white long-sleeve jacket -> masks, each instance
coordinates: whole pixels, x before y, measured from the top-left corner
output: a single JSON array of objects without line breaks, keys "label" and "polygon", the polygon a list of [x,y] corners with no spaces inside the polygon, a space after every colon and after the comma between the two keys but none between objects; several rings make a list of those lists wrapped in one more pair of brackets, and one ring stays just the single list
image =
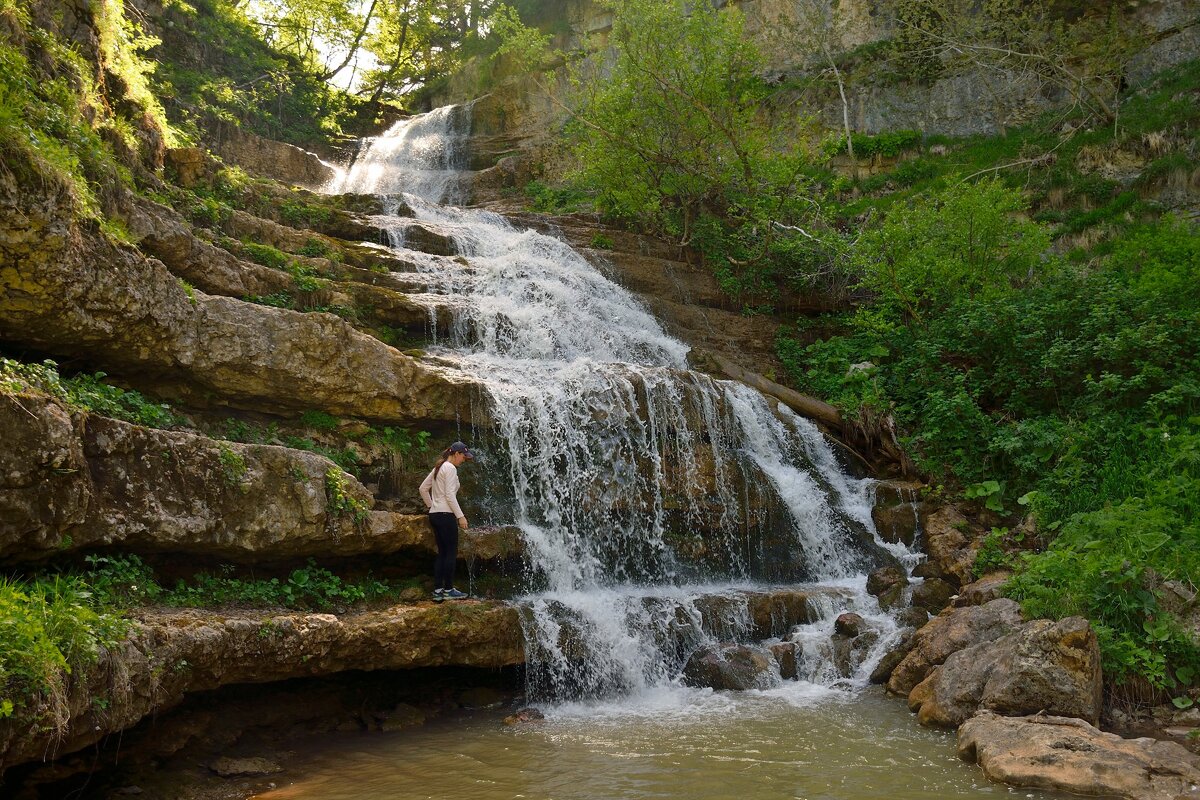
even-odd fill
[{"label": "white long-sleeve jacket", "polygon": [[431,470],[419,487],[421,497],[431,513],[453,513],[459,520],[465,517],[456,498],[456,494],[460,485],[456,467],[448,461],[442,464],[435,477],[435,470]]}]

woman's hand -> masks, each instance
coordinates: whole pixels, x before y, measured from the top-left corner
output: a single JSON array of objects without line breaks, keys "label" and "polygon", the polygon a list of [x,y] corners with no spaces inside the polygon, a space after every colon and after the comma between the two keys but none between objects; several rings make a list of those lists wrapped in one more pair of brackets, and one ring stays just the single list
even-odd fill
[{"label": "woman's hand", "polygon": [[465,531],[469,528],[467,519],[465,517],[461,517],[457,519],[459,528]]}]

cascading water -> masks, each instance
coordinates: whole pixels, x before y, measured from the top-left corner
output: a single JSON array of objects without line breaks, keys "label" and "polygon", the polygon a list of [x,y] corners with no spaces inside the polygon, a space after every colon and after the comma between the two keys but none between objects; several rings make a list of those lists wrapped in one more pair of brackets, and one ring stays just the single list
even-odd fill
[{"label": "cascading water", "polygon": [[[461,190],[469,107],[449,107],[397,124],[381,137],[367,141],[354,166],[331,190],[402,194],[410,218],[390,217],[394,247],[402,249],[414,224],[451,237],[460,256],[453,258],[406,251],[428,281],[427,292],[413,297],[429,306],[433,330],[449,331],[432,351],[483,387],[497,443],[481,466],[505,475],[509,510],[524,533],[532,569],[525,609],[530,691],[538,699],[585,698],[642,691],[676,681],[685,660],[700,645],[741,637],[751,627],[745,592],[773,585],[818,582],[839,586],[840,604],[818,609],[819,622],[778,634],[796,643],[804,679],[826,684],[841,678],[827,647],[835,613],[850,608],[870,617],[881,635],[875,652],[860,654],[867,670],[897,629],[863,590],[865,570],[884,559],[909,555],[876,539],[870,516],[871,483],[846,476],[830,445],[814,425],[744,385],[714,379],[687,369],[687,346],[669,336],[627,291],[609,281],[568,245],[549,236],[515,227],[498,214],[437,205]],[[727,599],[717,615],[706,598],[722,595]]]}]

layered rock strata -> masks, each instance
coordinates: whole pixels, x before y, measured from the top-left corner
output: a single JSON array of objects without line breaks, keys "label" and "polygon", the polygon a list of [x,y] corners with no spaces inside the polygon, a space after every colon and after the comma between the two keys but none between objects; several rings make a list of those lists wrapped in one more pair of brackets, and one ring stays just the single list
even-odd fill
[{"label": "layered rock strata", "polygon": [[[132,725],[150,713],[176,705],[188,693],[238,683],[257,683],[332,674],[349,670],[401,669],[450,665],[500,667],[524,663],[520,618],[515,608],[503,604],[470,602],[405,606],[342,615],[258,612],[225,613],[190,610],[142,611],[127,638],[110,651],[102,652],[97,663],[72,675],[64,696],[54,698],[35,713],[0,721],[0,769],[18,763],[76,750]],[[102,709],[94,700],[98,697],[108,700]]]},{"label": "layered rock strata", "polygon": [[160,262],[82,230],[57,213],[33,210],[27,212],[8,210],[0,236],[0,334],[2,340],[87,361],[111,372],[138,375],[140,386],[161,388],[167,396],[185,397],[201,405],[218,397],[226,405],[295,412],[315,408],[332,414],[391,421],[473,421],[478,412],[475,389],[468,379],[416,360],[357,330],[335,315],[263,307],[226,297],[211,296],[182,285]]}]

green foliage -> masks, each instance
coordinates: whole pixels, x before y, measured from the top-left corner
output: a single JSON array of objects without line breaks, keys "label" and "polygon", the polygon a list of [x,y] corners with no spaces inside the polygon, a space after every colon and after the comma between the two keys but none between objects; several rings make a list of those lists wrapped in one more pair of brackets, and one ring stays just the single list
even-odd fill
[{"label": "green foliage", "polygon": [[331,209],[323,205],[290,199],[284,201],[279,207],[279,215],[283,222],[294,227],[311,227],[328,222],[332,214]]},{"label": "green foliage", "polygon": [[166,110],[170,119],[196,141],[202,139],[201,130],[225,126],[242,128],[268,138],[313,146],[334,135],[358,112],[360,101],[324,81],[318,70],[290,53],[270,46],[258,24],[246,14],[246,4],[220,0],[180,0],[166,4],[162,43],[148,51],[158,66],[148,78],[154,94],[167,100]]},{"label": "green foliage", "polygon": [[52,576],[33,580],[0,579],[0,719],[23,711],[40,709],[51,726],[61,729],[67,725],[67,676],[95,662],[101,648],[115,644],[127,631],[127,623],[117,614],[101,606],[84,582],[72,577]]},{"label": "green foliage", "polygon": [[[851,140],[855,157],[868,158],[877,155],[896,158],[901,152],[920,146],[923,137],[919,131],[902,130],[872,135],[852,133]],[[826,155],[832,156],[846,151],[846,137],[842,135],[828,139],[821,145]]]},{"label": "green foliage", "polygon": [[[32,24],[25,6],[6,0],[0,4],[0,21],[7,33],[0,45],[0,161],[30,185],[41,184],[64,195],[81,215],[95,219],[101,218],[99,197],[112,191],[114,187],[133,183],[128,168],[121,164],[101,133],[115,119],[94,81],[95,67],[87,65],[79,54],[49,31]],[[97,5],[96,12],[109,20],[108,27],[125,25],[116,0],[106,0]],[[137,50],[130,49],[128,59],[137,62]]]},{"label": "green foliage", "polygon": [[283,270],[287,268],[291,262],[290,257],[285,253],[272,246],[250,242],[242,242],[242,251],[255,263],[275,269]]},{"label": "green foliage", "polygon": [[1136,675],[1163,689],[1186,688],[1200,671],[1200,645],[1162,604],[1160,591],[1163,581],[1175,580],[1194,587],[1200,571],[1200,418],[1196,417],[1162,431],[1155,457],[1144,460],[1138,471],[1136,494],[1099,510],[1075,514],[1067,520],[1047,552],[1025,557],[1020,571],[1007,590],[1030,615],[1060,617],[1069,614],[1087,615],[1097,630],[1106,668],[1119,680]]},{"label": "green foliage", "polygon": [[525,185],[524,192],[532,209],[544,213],[572,213],[580,210],[590,203],[587,193],[578,187],[551,187],[538,180],[532,180]]},{"label": "green foliage", "polygon": [[317,410],[310,410],[303,413],[300,418],[300,423],[305,426],[319,430],[328,431],[332,431],[337,429],[340,423],[339,419],[323,411]]},{"label": "green foliage", "polygon": [[769,90],[759,76],[762,58],[743,32],[743,20],[737,9],[717,10],[709,3],[691,4],[676,0],[614,0],[612,41],[617,57],[607,77],[577,76],[572,122],[567,129],[580,170],[573,180],[593,193],[597,207],[611,216],[675,238],[700,249],[728,292],[749,305],[770,304],[779,279],[811,272],[811,239],[797,235],[794,225],[812,213],[807,155],[795,137],[775,130],[760,110]]},{"label": "green foliage", "polygon": [[248,295],[242,298],[244,301],[261,305],[278,308],[291,309],[295,308],[295,302],[290,294],[283,292],[279,292],[264,296],[256,295]]},{"label": "green foliage", "polygon": [[597,232],[597,233],[593,235],[589,243],[590,247],[597,249],[611,250],[614,246],[612,239],[605,234]]},{"label": "green foliage", "polygon": [[350,495],[347,490],[347,476],[342,470],[336,467],[332,467],[326,472],[325,481],[327,500],[327,509],[331,518],[350,517],[356,525],[362,526],[366,522],[370,509],[366,502]]},{"label": "green foliage", "polygon": [[228,484],[237,486],[242,485],[248,472],[248,467],[243,455],[222,442],[218,444],[218,459],[220,464],[223,480]]},{"label": "green foliage", "polygon": [[1028,202],[1020,192],[1006,188],[999,180],[987,180],[976,184],[962,183],[937,193],[924,201],[892,208],[881,226],[864,234],[854,258],[864,275],[864,286],[878,294],[877,306],[894,321],[922,323],[927,314],[941,312],[959,297],[985,300],[1010,291],[1021,281],[1032,277],[1042,269],[1043,256],[1050,242],[1049,232],[1043,226],[1019,219],[1028,210]]},{"label": "green foliage", "polygon": [[0,390],[21,391],[33,390],[46,393],[61,400],[74,409],[93,412],[101,415],[148,427],[165,429],[184,425],[185,421],[173,413],[169,405],[152,402],[139,392],[120,388],[103,382],[105,373],[83,374],[64,379],[60,376],[55,362],[48,360],[38,364],[31,364],[0,357]]},{"label": "green foliage", "polygon": [[300,610],[343,611],[357,603],[396,595],[396,589],[387,583],[369,577],[348,582],[309,559],[307,565],[293,571],[285,578],[254,579],[237,576],[232,566],[223,567],[218,574],[201,572],[168,588],[157,582],[153,570],[136,555],[88,557],[89,571],[78,580],[107,606],[126,607],[152,602],[169,606],[199,607],[240,606],[256,607],[273,606]]}]

